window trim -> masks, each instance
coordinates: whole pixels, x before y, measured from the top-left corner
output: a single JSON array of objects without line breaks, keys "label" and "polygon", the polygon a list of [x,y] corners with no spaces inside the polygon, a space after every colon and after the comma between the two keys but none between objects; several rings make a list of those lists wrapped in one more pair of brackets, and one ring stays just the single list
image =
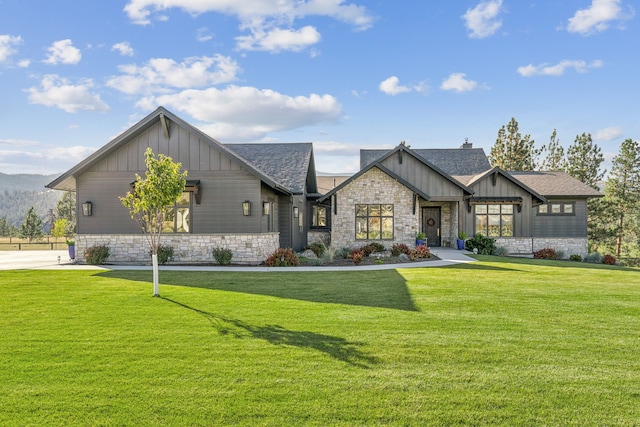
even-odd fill
[{"label": "window trim", "polygon": [[[391,241],[395,239],[395,206],[391,203],[356,203],[354,206],[354,236],[356,241],[367,241],[376,240]],[[370,218],[378,218],[380,226],[380,238],[370,238],[369,235],[371,231],[368,228]],[[368,237],[359,239],[357,229],[358,219],[366,219],[367,229],[366,233]],[[383,227],[383,218],[390,218],[392,223],[391,226],[391,237],[384,238]],[[380,215],[369,215],[369,206],[380,206]],[[391,206],[391,215],[382,215],[382,205]],[[366,206],[367,214],[366,216],[358,215],[357,216],[358,206]]]},{"label": "window trim", "polygon": [[[473,215],[474,235],[479,233],[485,236],[493,238],[498,237],[500,238],[505,237],[515,237],[516,217],[516,206],[513,204],[501,203],[485,203],[487,204],[478,203],[474,204]],[[498,236],[489,236],[489,215],[498,215],[500,218],[499,228],[500,232]],[[511,235],[503,235],[503,216],[507,215],[512,217],[511,226]],[[478,230],[477,223],[477,218],[479,215],[486,216],[486,229],[481,231]],[[497,214],[489,212],[489,206],[498,206],[501,211]],[[486,213],[482,214],[478,214],[476,211],[478,206],[482,206],[486,207]],[[511,207],[511,213],[503,213],[502,210],[505,205]]]},{"label": "window trim", "polygon": [[[548,201],[550,202],[540,205],[538,205],[536,209],[536,216],[555,216],[553,217],[562,216],[576,216],[576,201]],[[552,210],[552,205],[558,205],[560,208],[560,212],[555,214]],[[571,212],[567,213],[565,209],[567,205],[571,205]],[[547,207],[547,212],[541,212],[540,209],[543,205]]]},{"label": "window trim", "polygon": [[[310,225],[312,229],[328,229],[328,219],[329,207],[322,205],[312,205],[311,214],[311,225]],[[324,214],[325,225],[314,225],[314,222],[318,222],[317,210],[318,211],[322,209],[325,213]]]}]

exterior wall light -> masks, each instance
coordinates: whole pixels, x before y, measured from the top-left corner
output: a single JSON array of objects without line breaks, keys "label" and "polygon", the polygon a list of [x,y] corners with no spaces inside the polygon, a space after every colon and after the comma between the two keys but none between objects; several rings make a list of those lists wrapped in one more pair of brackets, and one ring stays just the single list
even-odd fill
[{"label": "exterior wall light", "polygon": [[83,203],[82,204],[82,208],[83,216],[92,216],[92,203],[91,201],[87,201]]},{"label": "exterior wall light", "polygon": [[263,215],[270,215],[270,204],[268,201],[264,201],[262,202],[263,208]]}]

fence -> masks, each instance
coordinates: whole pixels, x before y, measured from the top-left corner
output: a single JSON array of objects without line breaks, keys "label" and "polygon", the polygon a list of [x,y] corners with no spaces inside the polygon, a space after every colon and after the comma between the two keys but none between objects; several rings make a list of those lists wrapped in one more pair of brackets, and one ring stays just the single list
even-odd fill
[{"label": "fence", "polygon": [[9,237],[0,237],[0,250],[62,250],[67,249],[66,238],[49,237],[45,237],[39,240],[34,240],[30,242],[27,238]]}]

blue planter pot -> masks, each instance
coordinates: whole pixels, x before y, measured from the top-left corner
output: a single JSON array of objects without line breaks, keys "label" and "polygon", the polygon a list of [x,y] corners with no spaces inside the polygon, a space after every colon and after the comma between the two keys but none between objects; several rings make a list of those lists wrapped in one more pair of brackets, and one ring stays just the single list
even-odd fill
[{"label": "blue planter pot", "polygon": [[457,249],[460,250],[464,250],[465,242],[465,240],[459,239],[457,239]]},{"label": "blue planter pot", "polygon": [[417,238],[416,242],[416,246],[421,246],[425,245],[425,241],[423,240],[418,240]]},{"label": "blue planter pot", "polygon": [[68,248],[69,258],[72,260],[76,259],[75,258],[75,246],[73,245],[69,245]]}]

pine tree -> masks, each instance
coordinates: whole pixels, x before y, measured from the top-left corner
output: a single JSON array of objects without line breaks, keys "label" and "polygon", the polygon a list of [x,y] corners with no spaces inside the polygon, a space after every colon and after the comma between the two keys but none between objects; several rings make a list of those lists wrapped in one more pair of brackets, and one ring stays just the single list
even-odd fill
[{"label": "pine tree", "polygon": [[498,132],[498,136],[495,143],[490,152],[489,161],[493,167],[499,167],[504,170],[511,171],[529,171],[535,169],[536,159],[542,150],[535,150],[535,142],[528,133],[523,138],[518,129],[518,123],[513,117],[506,127],[502,126]]},{"label": "pine tree", "polygon": [[21,225],[21,236],[27,238],[29,242],[33,241],[35,239],[39,239],[43,237],[42,223],[42,219],[36,214],[34,207],[31,207],[27,213],[26,217]]},{"label": "pine tree", "polygon": [[550,138],[549,144],[542,148],[547,153],[545,157],[542,161],[539,168],[540,170],[551,171],[559,171],[565,169],[566,163],[564,156],[564,149],[557,138],[557,131],[555,128]]},{"label": "pine tree", "polygon": [[640,238],[640,232],[637,219],[640,208],[640,143],[627,138],[621,145],[619,154],[613,159],[611,172],[606,183],[605,198],[613,208],[610,213],[616,216],[614,230],[616,243],[615,247],[616,254],[619,258],[624,244],[626,253],[638,250],[638,242]]},{"label": "pine tree", "polygon": [[56,208],[56,219],[66,219],[66,226],[64,231],[64,235],[67,236],[73,235],[75,233],[76,223],[76,200],[75,193],[67,191],[63,194],[62,198],[58,202]]},{"label": "pine tree", "polygon": [[8,222],[5,217],[1,217],[3,218],[0,218],[0,236],[3,237],[9,237],[11,232],[11,228],[9,223]]},{"label": "pine tree", "polygon": [[567,150],[566,167],[566,172],[570,175],[595,189],[599,189],[601,181],[606,171],[599,169],[604,160],[600,147],[593,143],[591,134],[584,133],[581,135],[576,135],[574,142]]}]

